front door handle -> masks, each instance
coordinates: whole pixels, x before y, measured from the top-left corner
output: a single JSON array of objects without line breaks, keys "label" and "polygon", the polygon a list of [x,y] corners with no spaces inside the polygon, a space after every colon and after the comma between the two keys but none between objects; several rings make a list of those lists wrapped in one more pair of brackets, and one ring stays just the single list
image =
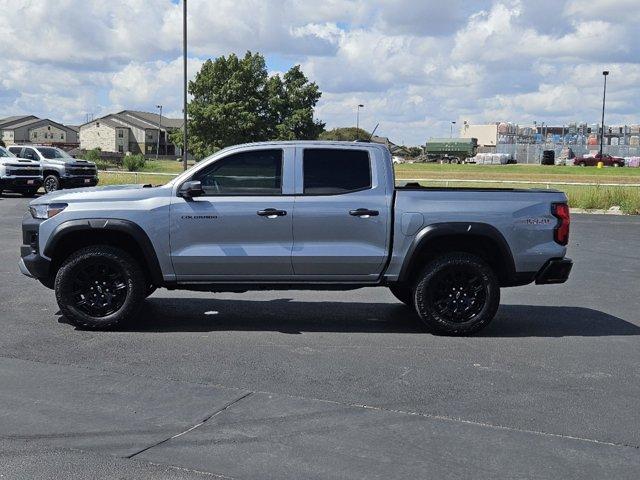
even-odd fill
[{"label": "front door handle", "polygon": [[257,211],[257,215],[269,218],[276,218],[280,216],[286,216],[287,212],[284,210],[280,210],[272,208],[268,208],[266,209]]},{"label": "front door handle", "polygon": [[368,218],[374,216],[378,216],[380,211],[361,208],[357,209],[348,211],[350,215],[355,216],[362,218]]}]

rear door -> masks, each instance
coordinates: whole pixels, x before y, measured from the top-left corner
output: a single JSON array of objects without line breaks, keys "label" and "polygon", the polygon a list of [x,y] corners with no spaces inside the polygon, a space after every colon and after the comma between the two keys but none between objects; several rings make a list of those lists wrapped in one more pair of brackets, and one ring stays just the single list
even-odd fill
[{"label": "rear door", "polygon": [[377,149],[332,147],[318,147],[298,148],[296,152],[296,193],[293,220],[293,249],[292,258],[294,273],[298,279],[341,281],[374,281],[381,273],[387,256],[391,211],[390,200],[393,192],[386,192],[385,171],[382,167],[383,157],[375,158]]},{"label": "rear door", "polygon": [[291,261],[293,197],[293,162],[294,148],[255,149],[230,154],[213,162],[193,175],[190,180],[201,180],[205,195],[190,200],[175,196],[171,206],[171,257],[178,281],[199,280],[249,281],[289,279],[293,274]]}]

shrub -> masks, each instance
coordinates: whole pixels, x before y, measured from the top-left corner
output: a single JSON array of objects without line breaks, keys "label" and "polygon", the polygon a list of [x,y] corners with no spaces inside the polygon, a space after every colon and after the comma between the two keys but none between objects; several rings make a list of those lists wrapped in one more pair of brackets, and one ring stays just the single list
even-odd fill
[{"label": "shrub", "polygon": [[139,170],[143,169],[146,163],[146,158],[141,154],[135,154],[133,155],[128,155],[124,157],[123,163],[124,167],[127,171],[134,172],[141,171]]}]

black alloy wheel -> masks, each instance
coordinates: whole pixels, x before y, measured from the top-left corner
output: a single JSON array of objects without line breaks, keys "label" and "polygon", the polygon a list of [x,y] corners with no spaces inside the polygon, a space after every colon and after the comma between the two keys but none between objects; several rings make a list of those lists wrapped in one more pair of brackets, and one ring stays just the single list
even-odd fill
[{"label": "black alloy wheel", "polygon": [[50,193],[54,191],[56,191],[60,189],[60,182],[57,176],[53,175],[49,175],[44,179],[43,186],[46,193]]},{"label": "black alloy wheel", "polygon": [[128,289],[123,268],[115,262],[107,261],[101,261],[94,263],[86,263],[78,266],[74,271],[75,277],[72,283],[72,293],[75,307],[89,316],[99,318],[108,316],[118,311],[124,303],[127,297]]},{"label": "black alloy wheel", "polygon": [[443,255],[431,261],[417,278],[414,294],[414,304],[421,321],[433,332],[449,335],[467,335],[482,329],[491,322],[497,311],[500,299],[500,284],[494,272],[486,262],[477,256],[463,252],[452,252]]},{"label": "black alloy wheel", "polygon": [[114,327],[135,317],[148,291],[149,282],[145,273],[140,264],[127,252],[121,249],[106,245],[96,245],[83,248],[71,254],[62,264],[56,274],[54,288],[57,302],[63,314],[70,324],[83,329],[106,329]]},{"label": "black alloy wheel", "polygon": [[486,301],[487,295],[487,287],[477,270],[467,265],[450,265],[436,273],[432,280],[432,286],[427,293],[428,301],[432,304],[438,315],[454,323],[463,323],[474,319],[481,311]]}]

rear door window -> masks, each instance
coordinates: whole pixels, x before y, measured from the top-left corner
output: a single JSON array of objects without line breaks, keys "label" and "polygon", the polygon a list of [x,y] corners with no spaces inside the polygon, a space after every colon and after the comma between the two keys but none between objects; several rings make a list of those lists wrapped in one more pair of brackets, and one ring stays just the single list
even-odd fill
[{"label": "rear door window", "polygon": [[313,195],[329,195],[341,194],[363,190],[371,188],[371,167],[368,152],[364,150],[344,149],[313,149],[304,149],[303,160],[303,168],[304,194]]}]

